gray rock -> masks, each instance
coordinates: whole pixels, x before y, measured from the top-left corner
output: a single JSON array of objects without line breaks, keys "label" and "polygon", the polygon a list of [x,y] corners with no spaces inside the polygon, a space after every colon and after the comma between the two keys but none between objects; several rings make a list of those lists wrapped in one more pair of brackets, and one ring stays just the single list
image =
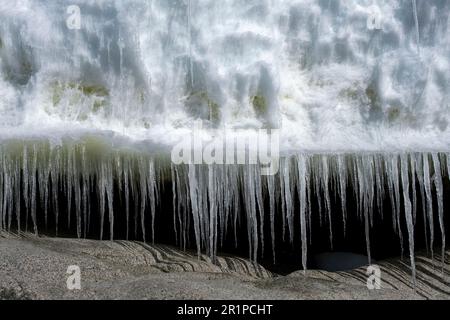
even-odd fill
[{"label": "gray rock", "polygon": [[[380,290],[368,290],[366,285],[367,279],[365,267],[346,272],[300,271],[283,277],[273,274],[257,264],[241,258],[221,256],[215,264],[206,256],[197,257],[194,253],[184,252],[168,246],[150,245],[138,242],[81,240],[37,237],[25,233],[20,236],[4,233],[0,233],[0,299],[239,299],[422,299],[426,298],[439,299],[450,299],[449,280],[449,260],[447,255],[445,268],[446,274],[442,275],[439,263],[421,255],[417,256],[417,286],[414,292],[408,264],[397,260],[381,262],[382,285]],[[80,266],[81,273],[81,290],[67,290],[67,268],[72,265]]]}]

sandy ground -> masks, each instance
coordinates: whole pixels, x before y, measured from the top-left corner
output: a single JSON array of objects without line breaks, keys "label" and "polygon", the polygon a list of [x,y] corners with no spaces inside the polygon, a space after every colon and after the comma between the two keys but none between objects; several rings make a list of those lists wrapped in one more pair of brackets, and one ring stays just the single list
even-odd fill
[{"label": "sandy ground", "polygon": [[[378,263],[381,269],[381,290],[368,290],[366,268],[334,273],[321,271],[295,272],[287,276],[280,276],[269,272],[259,265],[237,257],[220,257],[214,265],[206,255],[201,257],[169,247],[150,245],[138,242],[81,240],[36,237],[26,234],[20,236],[4,233],[0,233],[0,299],[231,299],[235,300],[260,299],[436,299],[450,299],[450,256],[446,254],[445,274],[441,272],[441,264],[425,256],[417,255],[417,268],[416,289],[412,289],[412,280],[408,261],[386,261]],[[69,266],[79,266],[81,290],[69,290],[67,284]]]}]

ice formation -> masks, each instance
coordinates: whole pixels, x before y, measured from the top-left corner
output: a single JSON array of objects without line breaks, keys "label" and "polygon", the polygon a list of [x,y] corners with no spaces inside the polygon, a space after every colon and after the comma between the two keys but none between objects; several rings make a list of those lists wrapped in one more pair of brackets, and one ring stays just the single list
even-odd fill
[{"label": "ice formation", "polygon": [[[101,216],[99,236],[113,238],[118,216],[125,215],[127,235],[134,232],[147,241],[153,240],[163,192],[172,192],[174,231],[180,245],[187,246],[192,229],[199,252],[205,250],[214,259],[226,234],[235,233],[242,220],[247,229],[250,257],[256,259],[270,245],[276,257],[275,239],[280,237],[289,242],[300,236],[305,269],[312,219],[319,215],[322,226],[329,229],[330,247],[336,230],[348,231],[349,203],[356,200],[358,216],[366,233],[367,253],[370,261],[371,233],[374,215],[392,219],[392,226],[408,253],[414,270],[414,245],[416,220],[426,221],[426,246],[433,254],[438,234],[445,249],[446,211],[444,193],[449,174],[450,126],[450,73],[449,0],[381,0],[251,0],[247,1],[217,0],[72,0],[71,4],[79,7],[81,28],[68,28],[68,5],[60,1],[30,0],[0,1],[0,228],[7,229],[14,225],[38,232],[40,222],[65,216],[68,223],[75,225],[80,238],[88,234],[91,214]],[[172,165],[168,156],[171,147],[190,132],[193,122],[199,119],[205,122],[204,135],[213,135],[222,128],[276,128],[280,130],[282,155],[279,175],[261,177],[258,166],[198,165]],[[342,215],[342,226],[331,225],[336,215]],[[278,235],[275,226],[281,220],[285,231]],[[382,205],[386,198],[392,204],[388,213]],[[124,211],[116,212],[114,208],[119,198]],[[337,195],[341,204],[337,208],[330,199]],[[317,212],[312,209],[312,201],[317,201]],[[169,180],[172,189],[162,189]]]},{"label": "ice formation", "polygon": [[[81,142],[66,141],[63,145],[52,145],[47,142],[16,141],[3,144],[0,148],[0,228],[9,229],[13,227],[38,233],[38,220],[45,225],[51,218],[58,229],[60,215],[75,226],[79,237],[84,237],[95,231],[104,239],[104,228],[108,228],[108,237],[114,240],[115,218],[126,216],[126,238],[131,234],[146,241],[155,241],[155,219],[167,213],[160,209],[162,192],[172,192],[174,234],[180,246],[185,248],[194,243],[200,255],[203,250],[214,259],[226,236],[234,233],[236,244],[240,241],[235,234],[240,225],[246,226],[247,230],[250,257],[256,261],[264,252],[264,246],[271,243],[275,258],[275,237],[282,237],[290,243],[297,237],[301,238],[303,264],[306,270],[308,244],[313,216],[319,215],[323,227],[329,228],[330,245],[334,244],[332,229],[344,233],[347,219],[358,218],[366,234],[367,256],[371,259],[370,242],[374,216],[392,219],[393,229],[397,232],[401,245],[407,244],[414,273],[414,234],[418,213],[423,212],[428,244],[432,251],[436,232],[433,220],[438,220],[442,251],[445,247],[444,204],[443,186],[448,178],[449,154],[433,153],[296,154],[282,157],[280,174],[273,176],[262,176],[258,165],[171,165],[167,157],[128,151],[115,151],[94,137]],[[357,204],[356,217],[348,217],[347,209],[349,198]],[[100,214],[99,230],[93,230],[90,224],[92,214]],[[342,215],[342,224],[331,227],[332,215]],[[390,195],[391,208],[386,213],[382,201]],[[283,234],[275,234],[275,222],[282,221]],[[270,225],[270,239],[265,239],[264,224]],[[331,207],[332,199],[339,199],[341,206]],[[119,204],[124,209],[116,213],[113,208]],[[317,201],[318,211],[312,211],[313,201]],[[402,224],[406,224],[407,236],[402,234]],[[167,181],[171,184],[171,190],[163,190]],[[299,215],[299,224],[295,223],[294,215]],[[191,227],[195,238],[190,240]]]}]

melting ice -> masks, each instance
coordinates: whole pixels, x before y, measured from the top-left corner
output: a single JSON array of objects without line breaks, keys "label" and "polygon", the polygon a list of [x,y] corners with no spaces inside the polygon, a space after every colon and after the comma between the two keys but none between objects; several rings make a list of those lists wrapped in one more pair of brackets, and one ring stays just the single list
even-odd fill
[{"label": "melting ice", "polygon": [[[47,213],[64,214],[75,224],[79,237],[87,235],[91,214],[99,214],[102,220],[100,236],[108,225],[110,238],[114,236],[116,215],[125,213],[128,232],[138,232],[147,240],[154,238],[154,223],[161,197],[163,180],[171,180],[173,196],[174,231],[181,245],[187,244],[192,224],[198,251],[206,250],[213,259],[226,234],[235,232],[241,219],[246,219],[250,256],[256,260],[265,246],[274,246],[276,236],[291,241],[300,236],[305,269],[312,217],[319,214],[323,227],[329,228],[329,243],[333,245],[334,215],[342,215],[342,230],[346,232],[348,199],[356,198],[359,218],[365,231],[369,261],[374,214],[389,217],[401,243],[405,245],[414,271],[414,243],[417,215],[426,221],[426,244],[434,255],[436,234],[440,234],[442,251],[445,247],[444,181],[449,177],[450,110],[449,106],[450,72],[449,1],[383,0],[378,1],[266,0],[174,0],[132,1],[74,0],[70,3],[80,7],[81,29],[67,29],[67,4],[61,1],[28,0],[0,1],[0,228],[8,229],[14,224],[38,232],[38,221],[50,219]],[[174,166],[164,155],[189,132],[194,122],[200,119],[207,123],[204,134],[213,135],[223,127],[243,129],[276,128],[280,130],[283,155],[278,176],[261,176],[257,166],[196,165]],[[112,147],[104,148],[83,140],[86,135],[106,140]],[[124,201],[126,212],[113,212],[116,196]],[[281,219],[285,231],[280,235],[275,232],[276,219]],[[341,201],[340,208],[332,207],[330,198],[336,193]],[[98,194],[96,212],[91,212],[92,193]],[[391,211],[383,212],[383,199],[390,199]],[[270,227],[271,239],[263,239],[266,224]],[[311,202],[318,198],[318,212],[313,212]],[[61,192],[69,204],[63,211],[62,207]],[[369,28],[371,19],[377,19],[375,28]],[[151,221],[152,230],[145,230],[146,221]]]}]

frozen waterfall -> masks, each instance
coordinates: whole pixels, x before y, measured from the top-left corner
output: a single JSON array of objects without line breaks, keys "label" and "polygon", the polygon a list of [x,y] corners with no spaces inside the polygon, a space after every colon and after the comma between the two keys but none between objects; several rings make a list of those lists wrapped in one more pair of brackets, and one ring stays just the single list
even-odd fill
[{"label": "frozen waterfall", "polygon": [[[170,216],[177,243],[185,249],[191,244],[214,259],[228,236],[234,237],[236,244],[248,242],[248,255],[256,261],[268,249],[276,259],[276,241],[301,242],[302,263],[305,270],[315,218],[329,232],[327,240],[332,249],[336,233],[348,233],[349,219],[358,219],[364,234],[370,264],[374,219],[391,219],[401,250],[409,255],[414,276],[415,239],[425,233],[426,248],[434,255],[437,245],[445,251],[450,165],[450,2],[446,0],[276,0],[134,0],[77,0],[69,1],[21,0],[14,1],[0,0],[0,228],[41,232],[51,220],[57,234],[61,220],[76,229],[78,237],[88,237],[96,227],[101,239],[115,239],[119,223],[127,238],[133,235],[147,241],[157,241],[160,216]],[[279,129],[281,146],[280,170],[276,176],[264,176],[257,165],[173,165],[170,160],[170,149],[190,132],[196,120],[203,120],[205,137],[215,136],[224,128],[254,130],[263,128]],[[79,13],[79,25],[70,25],[71,18]],[[240,237],[238,231],[244,228],[248,239]],[[90,224],[94,216],[101,222]],[[424,230],[416,230],[420,220]]]}]

